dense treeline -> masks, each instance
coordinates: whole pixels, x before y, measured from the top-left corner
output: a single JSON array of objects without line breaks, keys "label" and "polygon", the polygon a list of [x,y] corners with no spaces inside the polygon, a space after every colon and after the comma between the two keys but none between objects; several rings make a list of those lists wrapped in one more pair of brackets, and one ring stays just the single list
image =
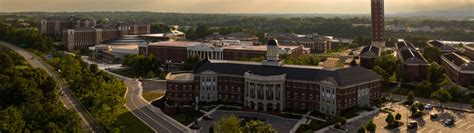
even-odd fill
[{"label": "dense treeline", "polygon": [[160,67],[161,67],[161,63],[152,55],[146,55],[148,56],[142,55],[129,55],[125,60],[123,64],[124,65],[130,68],[134,74],[134,75],[138,75],[145,76],[145,75],[149,78],[153,78],[161,74]]},{"label": "dense treeline", "polygon": [[34,49],[45,52],[53,49],[53,41],[50,37],[43,36],[37,31],[30,29],[21,29],[13,28],[11,27],[0,23],[0,40],[16,44],[24,48]]},{"label": "dense treeline", "polygon": [[81,122],[79,116],[74,112],[63,107],[59,100],[59,93],[60,91],[56,84],[56,82],[41,69],[33,69],[18,55],[14,52],[0,46],[0,82],[0,108],[0,132],[82,132]]},{"label": "dense treeline", "polygon": [[[99,22],[142,21],[153,23],[158,25],[152,27],[152,31],[158,32],[169,29],[165,27],[159,27],[159,25],[178,25],[189,34],[191,39],[198,38],[200,35],[193,34],[198,26],[203,25],[210,27],[211,29],[231,27],[245,29],[259,33],[282,32],[293,32],[302,34],[306,34],[316,32],[322,35],[329,35],[342,38],[355,38],[360,36],[371,37],[370,27],[360,26],[353,26],[353,24],[371,24],[369,16],[352,16],[340,18],[332,16],[330,17],[319,17],[315,15],[266,15],[262,14],[258,15],[242,14],[194,14],[172,13],[136,12],[76,12],[74,13],[16,13],[31,16],[29,21],[37,21],[42,18],[53,19],[64,19],[71,16],[76,16],[95,19]],[[393,37],[396,38],[404,38],[407,34],[412,36],[421,34],[433,39],[453,40],[466,41],[474,41],[474,32],[468,33],[458,29],[474,30],[474,22],[466,20],[449,20],[429,19],[407,18],[386,18],[386,24],[400,25],[414,27],[426,26],[437,27],[443,26],[446,30],[435,32],[414,32],[410,33],[406,32],[387,32],[387,38]]]},{"label": "dense treeline", "polygon": [[54,58],[50,60],[51,64],[60,70],[60,74],[66,81],[73,93],[90,112],[99,124],[103,125],[108,130],[119,130],[120,126],[116,124],[117,117],[122,113],[126,111],[123,107],[125,100],[123,97],[126,89],[123,82],[101,71],[98,71],[97,65],[90,65],[80,60],[80,57],[72,56],[71,55],[55,54]]}]

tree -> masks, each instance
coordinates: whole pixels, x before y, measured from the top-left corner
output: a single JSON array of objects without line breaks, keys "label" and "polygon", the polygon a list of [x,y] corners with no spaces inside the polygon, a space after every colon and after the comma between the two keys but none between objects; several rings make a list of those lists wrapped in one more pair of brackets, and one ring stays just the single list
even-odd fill
[{"label": "tree", "polygon": [[439,62],[441,56],[441,52],[439,48],[435,47],[427,47],[423,50],[423,54],[426,59],[430,62]]},{"label": "tree", "polygon": [[439,84],[440,83],[441,83],[447,78],[444,75],[445,72],[443,68],[438,64],[433,62],[428,68],[428,81],[430,82],[432,89],[437,89]]},{"label": "tree", "polygon": [[373,69],[374,72],[382,76],[382,77],[384,81],[384,82],[388,82],[390,77],[390,76],[385,70],[378,66],[375,66]]},{"label": "tree", "polygon": [[393,115],[390,113],[389,113],[386,118],[385,121],[386,121],[388,126],[391,126],[393,124],[394,120],[395,120]]},{"label": "tree", "polygon": [[419,102],[417,102],[415,106],[416,106],[418,110],[423,111],[424,109],[424,104]]},{"label": "tree", "polygon": [[413,117],[414,115],[414,113],[415,115],[418,110],[417,106],[414,104],[413,103],[410,107],[410,110],[412,114]]},{"label": "tree", "polygon": [[407,104],[411,105],[412,103],[413,105],[414,99],[414,93],[411,91],[410,90],[407,96]]},{"label": "tree", "polygon": [[365,130],[364,126],[360,126],[357,131],[357,133],[366,133],[366,128]]},{"label": "tree", "polygon": [[397,120],[401,120],[401,116],[402,117],[400,113],[397,113],[395,116],[396,121]]},{"label": "tree", "polygon": [[442,89],[438,89],[438,90],[434,92],[431,94],[431,98],[438,100],[440,103],[441,109],[442,107],[442,103],[445,103],[451,100],[452,98],[451,94],[446,90]]},{"label": "tree", "polygon": [[239,120],[236,116],[232,114],[233,115],[227,115],[222,118],[219,120],[214,124],[215,130],[216,132],[223,133],[229,133],[240,132],[241,130]]},{"label": "tree", "polygon": [[186,71],[192,70],[195,66],[195,65],[201,61],[201,59],[197,56],[193,56],[195,57],[190,57],[186,59],[184,63],[182,64],[181,69],[181,70]]},{"label": "tree", "polygon": [[366,127],[367,131],[371,132],[375,132],[376,130],[376,126],[371,119],[367,124]]},{"label": "tree", "polygon": [[390,54],[385,54],[387,55],[382,55],[381,57],[377,58],[375,62],[375,66],[377,66],[383,69],[388,74],[388,78],[396,73],[398,73],[400,64],[400,60],[399,60],[394,56]]},{"label": "tree", "polygon": [[474,99],[472,99],[470,100],[472,108],[474,108]]},{"label": "tree", "polygon": [[350,62],[350,66],[357,66],[358,65],[355,59],[354,59]]},{"label": "tree", "polygon": [[416,89],[419,91],[417,92],[431,91],[431,87],[432,87],[430,82],[427,80],[425,80],[417,84]]},{"label": "tree", "polygon": [[90,68],[89,68],[91,73],[95,74],[95,73],[99,72],[99,69],[97,64],[90,64]]},{"label": "tree", "polygon": [[344,116],[341,120],[341,124],[340,122],[341,125],[346,125],[347,120]]},{"label": "tree", "polygon": [[460,107],[462,110],[462,101],[464,94],[464,93],[460,87],[458,86],[454,86],[452,87],[448,90],[451,95],[455,101],[460,103]]},{"label": "tree", "polygon": [[247,132],[264,133],[269,133],[276,132],[275,129],[273,129],[271,124],[268,124],[259,120],[251,120],[244,125],[242,129],[242,132]]}]

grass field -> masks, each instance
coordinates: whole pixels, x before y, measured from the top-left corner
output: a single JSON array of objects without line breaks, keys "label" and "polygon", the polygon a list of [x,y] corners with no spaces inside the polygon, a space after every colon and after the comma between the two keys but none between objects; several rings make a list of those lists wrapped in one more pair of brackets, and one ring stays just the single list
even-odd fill
[{"label": "grass field", "polygon": [[127,112],[122,113],[117,119],[115,123],[117,125],[120,127],[121,127],[122,132],[129,133],[134,133],[138,131],[141,133],[153,133],[153,130],[146,125],[132,114],[130,111],[125,111]]},{"label": "grass field", "polygon": [[151,102],[153,100],[154,100],[162,96],[164,96],[165,93],[153,92],[145,92],[143,93],[142,94],[143,97],[146,101]]}]

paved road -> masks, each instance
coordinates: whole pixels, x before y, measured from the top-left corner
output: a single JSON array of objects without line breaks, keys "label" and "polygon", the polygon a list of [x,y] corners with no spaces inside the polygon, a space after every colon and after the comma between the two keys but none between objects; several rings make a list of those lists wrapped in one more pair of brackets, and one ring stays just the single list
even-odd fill
[{"label": "paved road", "polygon": [[84,126],[87,130],[89,132],[105,132],[102,127],[96,124],[93,118],[88,111],[79,101],[67,87],[67,86],[64,82],[56,72],[54,68],[37,56],[17,46],[4,42],[0,41],[0,44],[13,50],[23,57],[32,67],[36,68],[40,68],[46,71],[58,84],[62,92],[62,95],[60,95],[60,101],[64,104],[67,109],[74,109],[79,115],[83,121],[82,122]]},{"label": "paved road", "polygon": [[[143,89],[140,82],[136,81],[130,78],[118,75],[114,73],[104,70],[107,67],[103,67],[98,69],[100,69],[124,81],[127,87],[126,98],[126,107],[138,118],[153,130],[159,133],[187,133],[192,131],[189,128],[185,126],[163,113],[159,108],[155,107],[144,100],[142,96]],[[88,63],[93,63],[93,62],[87,60],[83,58],[84,61]],[[101,63],[97,65],[102,66]]]}]

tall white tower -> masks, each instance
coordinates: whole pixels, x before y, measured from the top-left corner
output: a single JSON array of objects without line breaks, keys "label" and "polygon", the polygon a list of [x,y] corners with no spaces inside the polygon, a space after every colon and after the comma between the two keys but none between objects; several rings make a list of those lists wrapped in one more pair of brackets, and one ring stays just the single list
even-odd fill
[{"label": "tall white tower", "polygon": [[280,49],[278,46],[279,45],[277,40],[275,39],[270,39],[267,44],[266,58],[262,63],[262,65],[273,66],[281,66],[283,63],[283,61],[279,59]]}]

